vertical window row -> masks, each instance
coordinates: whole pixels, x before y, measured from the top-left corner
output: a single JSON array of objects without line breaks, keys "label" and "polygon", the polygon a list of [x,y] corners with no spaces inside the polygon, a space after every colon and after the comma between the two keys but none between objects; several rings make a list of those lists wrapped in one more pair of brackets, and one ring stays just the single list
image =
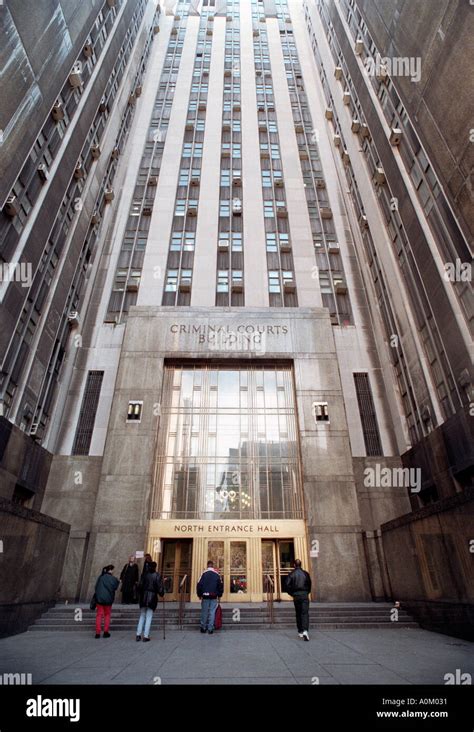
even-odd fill
[{"label": "vertical window row", "polygon": [[266,25],[265,9],[263,3],[253,0],[252,5],[254,58],[255,62],[256,96],[258,120],[260,160],[261,166],[264,223],[265,227],[269,301],[270,307],[296,307],[298,304],[285,189],[280,152],[280,143],[277,122]]},{"label": "vertical window row", "polygon": [[224,79],[220,174],[219,220],[218,227],[216,301],[216,306],[243,306],[245,302],[244,287],[243,220],[242,199],[242,173],[241,150],[242,145],[241,126],[241,96],[239,4],[238,0],[229,0],[227,5],[228,21],[226,25],[225,40]]}]

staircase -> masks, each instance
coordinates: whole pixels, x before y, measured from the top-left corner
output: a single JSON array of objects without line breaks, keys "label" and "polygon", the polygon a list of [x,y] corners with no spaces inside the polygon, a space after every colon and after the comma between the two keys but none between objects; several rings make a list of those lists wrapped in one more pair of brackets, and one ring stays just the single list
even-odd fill
[{"label": "staircase", "polygon": [[[418,628],[419,626],[407,612],[402,609],[398,609],[398,621],[391,621],[391,612],[394,606],[389,603],[375,603],[313,603],[310,608],[310,629],[315,630],[339,630],[392,628]],[[295,613],[292,603],[274,603],[274,625],[269,624],[267,605],[263,603],[253,603],[243,604],[223,603],[223,629],[227,631],[244,630],[295,629]],[[95,612],[90,610],[88,604],[57,604],[40,617],[28,630],[36,632],[44,631],[68,631],[94,633]],[[121,631],[134,632],[138,621],[139,611],[137,606],[115,604],[112,611],[111,631]],[[181,628],[185,630],[197,630],[199,626],[200,607],[199,603],[187,603]],[[167,602],[165,611],[166,629],[171,630],[180,630],[178,604],[173,602]],[[153,626],[156,632],[163,628],[163,606],[161,602],[154,615]],[[82,619],[75,619],[79,617],[78,608],[82,610]]]}]

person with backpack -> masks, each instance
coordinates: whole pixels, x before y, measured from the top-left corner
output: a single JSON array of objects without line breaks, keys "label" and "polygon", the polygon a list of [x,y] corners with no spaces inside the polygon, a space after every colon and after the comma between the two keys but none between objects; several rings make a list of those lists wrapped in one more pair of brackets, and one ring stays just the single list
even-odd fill
[{"label": "person with backpack", "polygon": [[104,618],[104,630],[103,637],[109,639],[110,635],[111,608],[115,598],[115,593],[120,583],[118,579],[112,575],[114,569],[114,565],[108,565],[103,568],[100,576],[97,580],[95,587],[96,615],[96,630],[95,639],[100,638],[102,622],[102,618]]},{"label": "person with backpack", "polygon": [[297,559],[294,563],[294,570],[288,575],[286,583],[286,592],[292,596],[295,608],[297,628],[299,637],[304,639],[305,641],[309,641],[309,594],[311,590],[311,578],[308,572],[302,569],[301,560]]},{"label": "person with backpack", "polygon": [[223,583],[219,573],[214,567],[213,563],[210,559],[207,564],[207,568],[202,574],[197,585],[197,594],[201,601],[201,610],[200,627],[201,633],[206,633],[213,634],[214,630],[214,623],[218,600],[223,595]]},{"label": "person with backpack", "polygon": [[136,642],[142,641],[142,631],[143,633],[143,642],[150,642],[150,632],[153,615],[158,603],[158,595],[163,598],[164,594],[164,587],[162,577],[156,570],[157,566],[156,562],[152,561],[148,563],[148,571],[142,575],[138,589],[139,595],[140,615],[136,633]]}]

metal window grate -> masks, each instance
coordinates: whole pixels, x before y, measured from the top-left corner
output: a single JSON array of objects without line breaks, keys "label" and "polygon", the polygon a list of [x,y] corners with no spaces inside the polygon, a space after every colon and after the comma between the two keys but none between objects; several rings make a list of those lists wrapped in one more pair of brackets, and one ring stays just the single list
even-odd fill
[{"label": "metal window grate", "polygon": [[362,427],[367,456],[372,456],[383,455],[376,415],[368,374],[366,373],[354,373],[354,378]]},{"label": "metal window grate", "polygon": [[88,455],[96,416],[104,372],[102,371],[89,371],[83,397],[79,419],[72,452],[73,455]]}]

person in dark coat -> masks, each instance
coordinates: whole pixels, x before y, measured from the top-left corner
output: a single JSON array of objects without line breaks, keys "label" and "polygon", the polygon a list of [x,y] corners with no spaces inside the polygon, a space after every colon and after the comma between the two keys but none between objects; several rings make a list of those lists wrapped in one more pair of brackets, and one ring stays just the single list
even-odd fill
[{"label": "person in dark coat", "polygon": [[197,594],[201,601],[201,616],[200,621],[201,629],[201,633],[206,633],[206,629],[210,635],[214,632],[214,622],[218,599],[223,593],[223,582],[218,571],[214,567],[213,563],[210,559],[207,564],[207,568],[202,574],[197,585]]},{"label": "person in dark coat", "polygon": [[120,576],[120,580],[122,583],[122,602],[125,604],[131,604],[137,602],[137,587],[139,579],[139,572],[134,555],[130,555],[128,563],[124,565]]},{"label": "person in dark coat", "polygon": [[96,609],[96,632],[95,639],[100,638],[101,627],[102,623],[102,618],[104,618],[104,629],[103,638],[109,638],[110,634],[111,609],[115,598],[115,593],[120,583],[118,579],[112,575],[114,569],[114,565],[108,565],[103,568],[102,572],[95,585]]},{"label": "person in dark coat", "polygon": [[144,559],[144,563],[141,575],[141,579],[143,576],[149,572],[150,566],[152,564],[153,560],[150,554],[146,553]]},{"label": "person in dark coat", "polygon": [[296,620],[299,637],[304,639],[305,641],[309,641],[309,594],[311,591],[311,578],[308,572],[302,569],[301,564],[301,560],[295,560],[294,565],[294,570],[288,575],[286,585],[286,590],[293,598],[296,616]]},{"label": "person in dark coat", "polygon": [[136,633],[136,641],[142,640],[142,631],[143,633],[143,642],[148,642],[150,639],[150,632],[153,615],[158,603],[158,595],[163,598],[164,594],[164,587],[162,577],[156,570],[156,562],[151,562],[147,573],[143,574],[139,584],[139,602],[141,610]]}]

